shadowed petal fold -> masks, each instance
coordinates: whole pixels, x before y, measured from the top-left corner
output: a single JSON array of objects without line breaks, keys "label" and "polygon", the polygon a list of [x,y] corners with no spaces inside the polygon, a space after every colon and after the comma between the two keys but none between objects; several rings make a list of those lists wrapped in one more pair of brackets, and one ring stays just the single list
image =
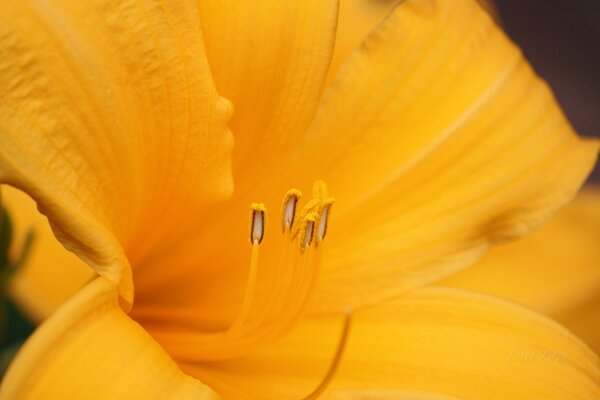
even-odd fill
[{"label": "shadowed petal fold", "polygon": [[217,399],[211,389],[195,379],[184,374],[162,348],[136,323],[127,316],[119,306],[115,284],[100,276],[88,285],[39,328],[20,351],[3,380],[0,390],[1,400],[54,399],[154,399]]},{"label": "shadowed petal fold", "polygon": [[[547,318],[519,306],[488,296],[455,289],[430,287],[413,291],[396,300],[356,312],[348,343],[339,368],[328,391],[323,398],[362,399],[366,398],[397,399],[416,391],[467,399],[493,400],[570,399],[591,400],[600,397],[600,364],[596,355],[565,329]],[[339,336],[340,318],[308,318],[292,335],[281,342],[242,359],[202,366],[189,365],[185,368],[200,377],[226,399],[263,398],[297,398],[315,386],[326,370]]]},{"label": "shadowed petal fold", "polygon": [[600,351],[600,234],[600,189],[584,188],[582,192],[553,218],[548,224],[524,239],[495,248],[481,260],[471,267],[440,282],[440,284],[485,292],[521,303],[549,316],[563,324],[595,350]]},{"label": "shadowed petal fold", "polygon": [[16,186],[32,196],[49,219],[55,233],[66,247],[74,251],[101,274],[118,283],[125,300],[132,301],[131,265],[148,254],[149,249],[177,239],[208,205],[226,198],[231,193],[230,156],[232,137],[225,124],[231,112],[231,104],[217,95],[205,56],[196,3],[191,0],[176,2],[158,0],[118,2],[103,0],[77,2],[59,0],[51,2],[20,1],[4,3],[0,9],[0,132],[0,182]]}]

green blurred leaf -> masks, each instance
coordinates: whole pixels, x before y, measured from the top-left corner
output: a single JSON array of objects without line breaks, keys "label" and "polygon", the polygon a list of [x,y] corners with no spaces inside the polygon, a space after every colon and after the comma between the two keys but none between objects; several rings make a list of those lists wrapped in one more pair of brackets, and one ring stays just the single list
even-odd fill
[{"label": "green blurred leaf", "polygon": [[0,377],[4,375],[8,367],[22,345],[23,345],[24,341],[20,341],[14,343],[7,347],[3,348],[0,352]]},{"label": "green blurred leaf", "polygon": [[9,253],[12,240],[12,224],[11,219],[8,213],[5,208],[1,208],[0,213],[0,270],[7,269],[10,265]]}]

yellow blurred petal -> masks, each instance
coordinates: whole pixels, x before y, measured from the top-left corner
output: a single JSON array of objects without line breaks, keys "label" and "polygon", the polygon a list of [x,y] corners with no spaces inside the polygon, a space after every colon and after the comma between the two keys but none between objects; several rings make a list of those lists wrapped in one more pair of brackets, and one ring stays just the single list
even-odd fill
[{"label": "yellow blurred petal", "polygon": [[462,400],[459,397],[449,396],[437,393],[412,392],[402,391],[372,389],[374,390],[336,391],[331,393],[326,396],[327,399],[332,400],[341,400],[345,399],[362,400],[441,400]]},{"label": "yellow blurred petal", "polygon": [[[356,312],[354,323],[341,365],[327,394],[343,393],[344,399],[399,398],[402,392],[424,392],[477,400],[596,399],[600,397],[600,364],[598,358],[578,339],[561,326],[542,316],[516,305],[491,297],[455,289],[432,287],[413,291],[394,301]],[[332,318],[308,319],[292,335],[281,342],[243,359],[203,366],[191,365],[186,367],[215,389],[224,399],[263,398],[300,398],[319,382],[335,349],[340,327],[340,319]]]},{"label": "yellow blurred petal", "polygon": [[54,231],[66,247],[75,252],[102,275],[120,284],[121,292],[128,302],[132,301],[131,271],[127,259],[133,264],[155,247],[195,224],[207,205],[223,199],[231,193],[230,161],[231,135],[225,124],[231,112],[231,104],[217,95],[204,53],[203,42],[195,0],[180,2],[135,0],[122,5],[103,0],[79,2],[60,0],[42,3],[28,0],[4,3],[0,9],[0,131],[0,181],[21,188],[37,201],[41,211],[49,217]]},{"label": "yellow blurred petal", "polygon": [[[218,91],[234,103],[235,113],[230,124],[236,140],[234,152],[234,169],[236,176],[244,175],[244,180],[238,184],[256,184],[277,161],[288,156],[292,149],[301,139],[312,119],[317,108],[334,46],[338,7],[337,0],[272,1],[237,0],[233,1],[205,0],[199,2],[207,53]],[[236,192],[240,190],[236,180]]]},{"label": "yellow blurred petal", "polygon": [[600,350],[600,189],[585,189],[576,198],[557,214],[549,223],[527,238],[494,249],[475,265],[441,282],[441,284],[485,292],[510,299],[526,305],[561,322],[589,344],[596,352]]},{"label": "yellow blurred petal", "polygon": [[595,298],[590,298],[587,302],[557,316],[556,319],[569,328],[575,334],[582,339],[598,354],[600,354],[600,335],[598,327],[600,326],[600,297],[597,291]]},{"label": "yellow blurred petal", "polygon": [[322,312],[347,306],[375,303],[411,288],[451,274],[477,260],[492,244],[524,235],[542,223],[559,207],[572,197],[594,164],[598,149],[597,141],[579,139],[567,122],[548,88],[532,71],[519,52],[474,0],[407,0],[397,7],[387,20],[374,31],[341,69],[325,98],[303,146],[291,161],[289,178],[302,179],[301,190],[318,177],[327,182],[336,202],[329,229],[320,287],[314,305]]},{"label": "yellow blurred petal", "polygon": [[52,232],[45,217],[38,212],[33,201],[27,195],[5,185],[2,189],[2,198],[3,206],[7,208],[13,223],[15,246],[12,250],[20,250],[23,238],[30,229],[34,235],[34,242],[25,262],[11,279],[10,284],[10,295],[33,320],[40,321],[46,318],[78,291],[95,276],[95,272],[72,253],[68,251],[57,241]]},{"label": "yellow blurred petal", "polygon": [[100,276],[88,285],[37,330],[20,351],[3,380],[0,390],[0,400],[53,399],[206,399],[216,398],[211,390],[201,382],[184,374],[158,344],[136,323],[119,308],[116,288],[112,282]]}]

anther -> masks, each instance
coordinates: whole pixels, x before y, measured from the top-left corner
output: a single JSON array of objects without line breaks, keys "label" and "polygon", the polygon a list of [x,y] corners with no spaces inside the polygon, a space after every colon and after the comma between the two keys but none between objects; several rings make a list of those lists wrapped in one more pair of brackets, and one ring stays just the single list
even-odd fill
[{"label": "anther", "polygon": [[305,250],[311,245],[313,241],[314,235],[315,222],[317,218],[317,213],[310,213],[304,217],[304,225],[302,229],[301,243],[301,251]]},{"label": "anther", "polygon": [[250,222],[250,240],[252,244],[259,244],[261,243],[265,233],[266,223],[266,207],[261,203],[252,203],[251,207]]},{"label": "anther", "polygon": [[290,189],[286,194],[284,198],[282,209],[282,229],[285,233],[286,229],[291,230],[295,219],[296,211],[297,204],[302,194],[299,190],[295,189]]},{"label": "anther", "polygon": [[[313,198],[304,206],[300,214],[301,221],[306,221],[308,216],[314,214],[315,222],[316,220],[317,213],[319,209],[319,201]],[[300,226],[297,226],[292,235],[291,240],[295,240],[299,233],[302,236],[305,224],[300,224]]]},{"label": "anther", "polygon": [[325,238],[327,232],[328,220],[330,211],[333,204],[333,199],[329,199],[322,205],[319,217],[318,225],[317,230],[317,241],[320,242]]}]

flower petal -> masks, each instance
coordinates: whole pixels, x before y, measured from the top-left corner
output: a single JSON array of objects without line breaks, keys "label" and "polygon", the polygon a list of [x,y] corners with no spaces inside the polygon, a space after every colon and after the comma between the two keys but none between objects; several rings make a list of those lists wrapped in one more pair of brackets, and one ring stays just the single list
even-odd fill
[{"label": "flower petal", "polygon": [[171,240],[192,225],[206,206],[227,197],[231,191],[230,163],[231,135],[224,126],[231,112],[230,103],[217,95],[205,57],[195,1],[172,2],[167,0],[118,2],[103,0],[80,2],[58,0],[51,2],[20,1],[4,4],[0,10],[0,91],[3,95],[0,111],[0,182],[11,184],[29,193],[49,218],[54,231],[66,247],[74,251],[101,274],[120,284],[122,294],[129,303],[132,299],[131,272],[127,260],[134,264],[152,248]]},{"label": "flower petal", "polygon": [[[338,72],[340,67],[350,54],[360,46],[365,37],[381,23],[390,13],[399,2],[395,0],[391,1],[354,0],[352,1],[341,1],[339,9],[338,27],[337,31],[334,52],[328,76],[328,81],[332,80]],[[484,9],[498,22],[498,13],[495,5],[492,0],[477,0],[480,5]]]},{"label": "flower petal", "polygon": [[414,392],[390,390],[381,390],[376,389],[372,390],[363,390],[335,391],[326,396],[326,398],[331,400],[340,399],[351,399],[360,400],[364,399],[375,400],[462,400],[459,397],[449,396],[437,393]]},{"label": "flower petal", "polygon": [[348,305],[372,304],[411,288],[448,275],[474,262],[493,244],[524,235],[543,222],[574,195],[596,160],[599,143],[578,138],[564,117],[547,87],[532,71],[519,52],[474,0],[407,0],[401,4],[348,61],[333,84],[302,147],[291,161],[287,177],[302,177],[302,190],[318,177],[327,182],[337,201],[330,225],[323,273],[315,307],[321,311],[339,310]]},{"label": "flower petal", "polygon": [[559,321],[585,341],[595,350],[600,352],[600,262],[600,189],[585,189],[575,199],[562,210],[546,225],[529,237],[519,241],[495,248],[479,262],[473,266],[439,283],[441,284],[485,292],[509,299],[526,305]]},{"label": "flower petal", "polygon": [[36,331],[23,347],[4,378],[0,391],[0,399],[83,399],[91,398],[114,399],[216,399],[209,387],[183,373],[158,344],[137,324],[122,311],[118,304],[118,294],[113,283],[101,276],[89,284]]},{"label": "flower petal", "polygon": [[[2,190],[2,198],[3,206],[7,208],[12,220],[15,231],[14,238],[21,241],[28,231],[32,232],[34,236],[33,244],[25,262],[10,280],[10,295],[27,314],[31,318],[38,322],[45,319],[76,293],[95,276],[95,272],[73,254],[62,247],[52,233],[46,218],[38,212],[32,199],[23,193],[6,185]],[[16,247],[20,249],[23,243],[18,243]]]},{"label": "flower petal", "polygon": [[316,111],[333,50],[336,28],[338,1],[309,0],[305,1],[267,1],[239,0],[235,1],[207,0],[199,2],[207,53],[218,91],[232,101],[236,110],[230,124],[236,140],[234,155],[234,171],[237,177],[244,175],[241,181],[236,180],[236,191],[243,190],[237,186],[255,184],[281,159],[287,157],[291,150],[302,138]]},{"label": "flower petal", "polygon": [[[579,340],[553,321],[516,305],[485,295],[471,293],[456,289],[430,287],[413,291],[394,301],[356,312],[354,323],[340,367],[328,392],[333,395],[341,391],[345,399],[362,398],[368,393],[367,398],[396,398],[402,392],[431,392],[468,399],[493,400],[516,399],[597,399],[600,394],[600,364],[597,357]],[[186,367],[214,388],[224,398],[296,398],[310,391],[319,381],[335,348],[340,325],[337,318],[314,318],[306,321],[288,338],[247,358],[205,366],[193,365]]]},{"label": "flower petal", "polygon": [[328,83],[330,83],[338,72],[340,67],[346,60],[351,53],[356,50],[371,31],[388,16],[390,12],[395,6],[397,2],[391,1],[352,0],[354,1],[341,1],[339,8],[339,14],[335,46],[330,68],[328,75]]}]

